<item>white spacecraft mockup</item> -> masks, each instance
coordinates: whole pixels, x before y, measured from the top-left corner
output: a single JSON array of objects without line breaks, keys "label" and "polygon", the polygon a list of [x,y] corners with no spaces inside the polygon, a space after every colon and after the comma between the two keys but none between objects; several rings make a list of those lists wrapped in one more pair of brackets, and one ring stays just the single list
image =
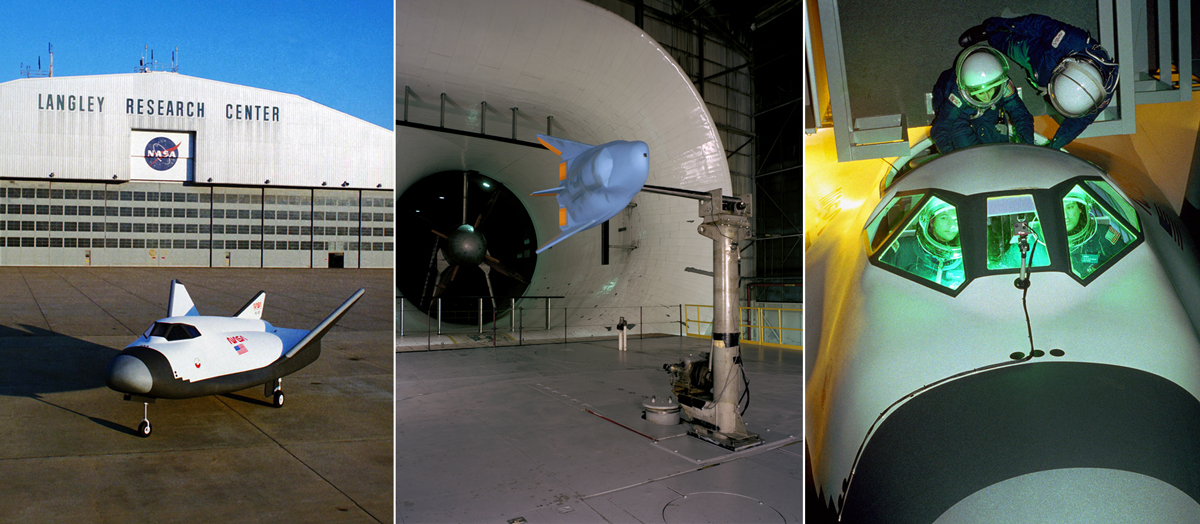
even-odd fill
[{"label": "white spacecraft mockup", "polygon": [[966,148],[934,159],[883,183],[857,210],[832,220],[806,250],[806,444],[817,501],[810,500],[810,523],[816,511],[840,522],[1102,522],[1123,514],[1144,522],[1200,522],[1200,295],[1200,269],[1192,239],[1171,206],[1144,174],[1118,164],[1108,170],[1061,151],[1031,145],[990,144]]},{"label": "white spacecraft mockup", "polygon": [[563,159],[559,166],[559,187],[533,192],[533,196],[556,196],[559,207],[559,224],[561,233],[536,250],[539,254],[576,233],[604,223],[625,208],[643,187],[648,179],[649,162],[648,157],[649,148],[645,142],[617,140],[596,146],[538,134],[538,142]]},{"label": "white spacecraft mockup", "polygon": [[[261,384],[276,408],[283,406],[282,378],[312,363],[320,355],[320,340],[363,294],[361,288],[311,330],[279,328],[261,319],[266,293],[261,291],[232,317],[200,316],[183,283],[172,279],[167,316],[154,322],[145,332],[109,362],[106,384],[112,389],[125,394],[125,399],[142,401],[145,405],[159,398],[182,399],[233,392]],[[147,415],[138,427],[139,436],[150,436],[152,429]]]}]

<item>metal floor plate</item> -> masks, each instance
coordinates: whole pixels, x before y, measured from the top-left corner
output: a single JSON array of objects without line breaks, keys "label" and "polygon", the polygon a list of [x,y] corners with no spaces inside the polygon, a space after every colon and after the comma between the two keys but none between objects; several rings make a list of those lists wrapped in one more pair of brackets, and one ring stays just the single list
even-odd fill
[{"label": "metal floor plate", "polygon": [[799,522],[801,515],[802,463],[788,445],[797,441],[801,417],[802,354],[797,351],[756,347],[744,352],[754,401],[745,416],[749,427],[768,441],[763,445],[737,454],[686,435],[688,425],[661,426],[642,419],[642,401],[669,394],[669,378],[661,365],[709,349],[707,340],[668,337],[630,341],[630,351],[616,351],[616,341],[397,353],[397,522],[632,522],[695,521],[691,515],[706,514],[728,521],[721,514],[703,510],[706,503],[751,503],[736,521]]}]

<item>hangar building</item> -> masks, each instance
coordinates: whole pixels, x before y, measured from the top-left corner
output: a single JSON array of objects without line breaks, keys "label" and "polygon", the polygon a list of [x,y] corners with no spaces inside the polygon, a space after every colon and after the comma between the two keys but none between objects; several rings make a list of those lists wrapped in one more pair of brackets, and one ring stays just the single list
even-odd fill
[{"label": "hangar building", "polygon": [[278,267],[392,267],[394,245],[395,133],[295,95],[165,72],[32,78],[0,83],[0,265],[126,265]]}]

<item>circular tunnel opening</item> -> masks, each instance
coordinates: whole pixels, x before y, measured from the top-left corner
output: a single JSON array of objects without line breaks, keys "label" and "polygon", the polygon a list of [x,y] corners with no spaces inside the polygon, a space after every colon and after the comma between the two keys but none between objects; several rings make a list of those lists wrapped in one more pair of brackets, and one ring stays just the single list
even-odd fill
[{"label": "circular tunnel opening", "polygon": [[414,183],[400,196],[397,207],[398,217],[407,223],[397,229],[409,233],[408,255],[396,259],[397,287],[403,296],[424,313],[435,317],[440,297],[442,322],[475,325],[480,321],[480,298],[483,297],[483,322],[502,317],[510,312],[511,299],[524,294],[535,269],[537,240],[532,220],[519,198],[498,181],[474,171],[445,171],[430,175]]}]

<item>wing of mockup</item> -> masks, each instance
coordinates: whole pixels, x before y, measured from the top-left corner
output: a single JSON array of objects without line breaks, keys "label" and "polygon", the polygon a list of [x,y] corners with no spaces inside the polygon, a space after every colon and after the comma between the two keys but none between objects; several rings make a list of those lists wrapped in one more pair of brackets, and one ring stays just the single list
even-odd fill
[{"label": "wing of mockup", "polygon": [[261,291],[256,295],[233,316],[237,318],[256,319],[261,319],[265,300],[265,291]]},{"label": "wing of mockup", "polygon": [[184,285],[178,281],[179,280],[172,279],[171,286],[167,317],[198,316],[199,314]]},{"label": "wing of mockup", "polygon": [[592,220],[587,222],[576,224],[564,230],[558,235],[536,250],[535,252],[539,254],[576,233],[592,227],[600,222],[596,220]]},{"label": "wing of mockup", "polygon": [[[284,355],[287,359],[292,357],[307,345],[312,342],[321,338],[354,304],[364,293],[365,289],[359,289],[328,316],[291,347]],[[303,331],[301,330],[286,330],[289,331]]]},{"label": "wing of mockup", "polygon": [[[595,146],[546,135],[538,134],[537,137],[540,143],[548,149],[560,156],[565,163],[569,164],[572,160]],[[573,166],[567,165],[568,169]],[[559,172],[566,172],[564,170]]]}]

